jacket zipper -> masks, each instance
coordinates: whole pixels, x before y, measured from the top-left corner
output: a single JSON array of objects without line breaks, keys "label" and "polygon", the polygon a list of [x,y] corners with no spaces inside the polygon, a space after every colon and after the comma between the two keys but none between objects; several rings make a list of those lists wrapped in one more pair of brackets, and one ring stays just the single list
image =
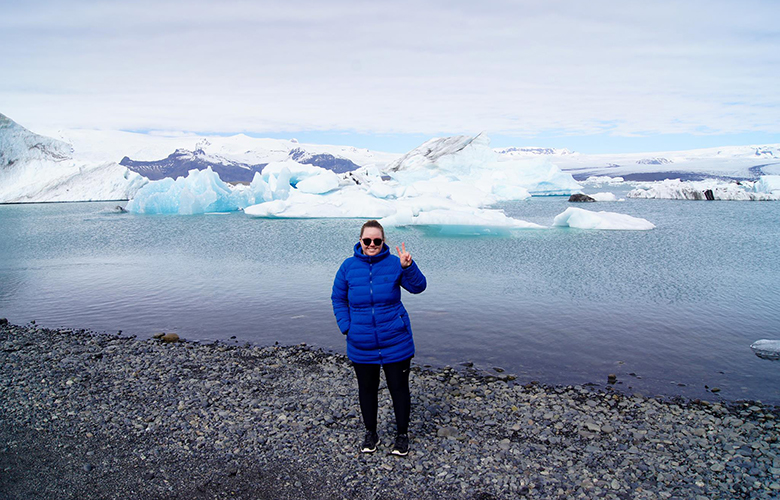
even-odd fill
[{"label": "jacket zipper", "polygon": [[376,323],[374,303],[373,294],[373,266],[369,259],[369,287],[371,303],[372,313],[372,324],[379,357],[380,363],[382,365],[382,354],[377,331],[376,327]]}]

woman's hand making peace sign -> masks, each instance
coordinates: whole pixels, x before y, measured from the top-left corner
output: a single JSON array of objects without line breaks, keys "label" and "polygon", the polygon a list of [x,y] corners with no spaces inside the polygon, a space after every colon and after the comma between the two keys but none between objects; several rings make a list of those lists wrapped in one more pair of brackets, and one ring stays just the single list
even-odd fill
[{"label": "woman's hand making peace sign", "polygon": [[395,246],[399,256],[402,268],[408,268],[412,263],[412,257],[410,253],[406,251],[404,242],[402,242],[400,250],[398,246]]}]

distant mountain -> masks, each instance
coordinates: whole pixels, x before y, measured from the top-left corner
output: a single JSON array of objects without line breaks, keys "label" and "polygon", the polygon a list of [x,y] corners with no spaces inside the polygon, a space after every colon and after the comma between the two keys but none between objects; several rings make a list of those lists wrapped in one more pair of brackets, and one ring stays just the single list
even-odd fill
[{"label": "distant mountain", "polygon": [[535,147],[510,147],[508,148],[496,148],[495,152],[501,155],[505,155],[509,156],[516,155],[525,155],[523,156],[532,155],[565,155],[572,154],[571,150],[566,149]]},{"label": "distant mountain", "polygon": [[331,170],[335,173],[343,173],[352,171],[362,167],[347,158],[337,157],[329,153],[313,154],[308,152],[300,148],[297,148],[289,152],[289,159],[304,164],[308,164]]},{"label": "distant mountain", "polygon": [[133,171],[138,173],[151,180],[157,180],[168,177],[174,178],[185,177],[190,170],[204,170],[209,167],[218,174],[224,182],[250,182],[256,172],[261,172],[267,163],[249,165],[219,156],[206,154],[202,149],[191,151],[184,149],[178,149],[164,159],[153,161],[135,161],[126,156],[119,163]]},{"label": "distant mountain", "polygon": [[[164,159],[149,161],[138,161],[125,156],[119,163],[133,171],[138,173],[151,180],[157,180],[168,177],[172,178],[185,177],[190,170],[204,170],[209,167],[218,174],[221,180],[225,182],[251,182],[255,173],[260,172],[269,163],[249,164],[233,160],[214,154],[210,154],[199,148],[193,151],[185,149],[178,149]],[[349,159],[338,157],[328,153],[313,154],[299,147],[289,151],[287,159],[298,163],[314,165],[340,173],[352,171],[360,167]],[[206,146],[211,144],[206,142]]]},{"label": "distant mountain", "polygon": [[780,145],[766,145],[762,146],[736,146],[680,151],[644,153],[588,154],[550,148],[506,148],[493,150],[501,157],[507,160],[545,156],[562,170],[569,173],[577,180],[584,180],[591,176],[602,176],[621,177],[628,181],[652,181],[668,179],[697,180],[712,178],[727,180],[756,180],[763,175],[780,173]]}]

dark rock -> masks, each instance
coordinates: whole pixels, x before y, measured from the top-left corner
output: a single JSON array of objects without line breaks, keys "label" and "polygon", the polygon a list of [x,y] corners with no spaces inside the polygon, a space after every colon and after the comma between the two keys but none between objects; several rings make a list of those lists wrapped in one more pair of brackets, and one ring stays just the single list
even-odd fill
[{"label": "dark rock", "polygon": [[4,326],[9,324],[8,320],[5,318],[0,318],[0,325]]},{"label": "dark rock", "polygon": [[704,193],[706,200],[710,201],[714,201],[715,198],[714,197],[713,191],[710,189],[708,189],[704,191]]},{"label": "dark rock", "polygon": [[608,383],[610,384],[614,384],[617,382],[617,378],[616,374],[609,374],[608,377]]},{"label": "dark rock", "polygon": [[161,340],[166,343],[172,343],[179,342],[179,339],[180,340],[178,335],[174,333],[169,333],[162,336]]},{"label": "dark rock", "polygon": [[593,198],[585,194],[580,193],[576,193],[576,194],[571,195],[568,201],[571,202],[594,202],[597,201]]}]

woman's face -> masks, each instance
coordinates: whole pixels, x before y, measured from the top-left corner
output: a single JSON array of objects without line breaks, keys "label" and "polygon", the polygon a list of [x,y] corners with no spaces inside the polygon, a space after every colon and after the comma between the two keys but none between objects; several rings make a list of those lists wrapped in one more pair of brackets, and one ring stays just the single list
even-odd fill
[{"label": "woman's face", "polygon": [[[383,236],[382,232],[379,228],[367,227],[364,230],[361,236],[360,244],[364,255],[373,256],[377,255],[381,251],[383,244]],[[369,245],[366,245],[364,241],[367,238],[371,240]],[[375,245],[375,240],[380,239],[379,245]]]}]

